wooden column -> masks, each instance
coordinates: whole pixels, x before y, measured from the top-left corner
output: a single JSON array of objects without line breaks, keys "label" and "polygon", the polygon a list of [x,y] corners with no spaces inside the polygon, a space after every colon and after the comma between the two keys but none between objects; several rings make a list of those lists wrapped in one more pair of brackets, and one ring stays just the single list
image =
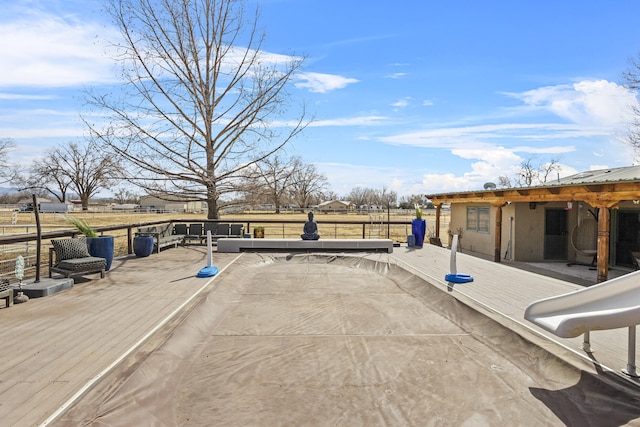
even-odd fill
[{"label": "wooden column", "polygon": [[599,283],[608,280],[609,249],[610,235],[610,212],[608,206],[603,206],[599,208],[598,215],[598,226],[597,249],[597,282]]},{"label": "wooden column", "polygon": [[501,249],[502,221],[502,207],[505,205],[496,205],[495,233],[494,256],[494,262],[501,262],[501,257],[500,255]]},{"label": "wooden column", "polygon": [[441,208],[442,204],[438,204],[437,206],[436,204],[436,209],[435,228],[435,236],[439,241],[440,237],[440,228]]}]

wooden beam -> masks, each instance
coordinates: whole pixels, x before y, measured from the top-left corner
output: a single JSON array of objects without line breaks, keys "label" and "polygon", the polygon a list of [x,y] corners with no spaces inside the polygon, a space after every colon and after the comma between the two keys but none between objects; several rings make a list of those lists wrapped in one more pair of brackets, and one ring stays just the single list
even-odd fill
[{"label": "wooden beam", "polygon": [[597,282],[599,283],[608,280],[609,249],[610,231],[610,210],[606,207],[600,207],[598,214],[598,226],[597,249]]},{"label": "wooden beam", "polygon": [[501,248],[502,223],[502,205],[497,205],[496,208],[495,231],[494,248],[494,262],[500,262],[501,260],[500,256]]},{"label": "wooden beam", "polygon": [[440,230],[441,210],[441,204],[437,204],[439,205],[436,205],[436,209],[435,228],[435,236],[438,240],[440,237]]}]

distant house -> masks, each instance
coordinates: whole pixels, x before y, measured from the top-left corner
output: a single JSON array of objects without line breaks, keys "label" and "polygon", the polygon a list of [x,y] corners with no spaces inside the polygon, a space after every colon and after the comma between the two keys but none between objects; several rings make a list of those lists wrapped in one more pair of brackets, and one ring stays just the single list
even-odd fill
[{"label": "distant house", "polygon": [[140,197],[140,209],[150,211],[178,212],[193,213],[198,213],[206,210],[205,203],[206,202],[189,200],[177,196],[156,194],[158,195],[148,195]]},{"label": "distant house", "polygon": [[460,246],[465,250],[494,258],[497,263],[502,259],[527,262],[553,261],[575,263],[597,264],[598,281],[606,280],[609,266],[634,267],[634,260],[631,253],[640,251],[640,166],[625,167],[582,172],[544,185],[518,188],[489,188],[482,190],[426,195],[436,205],[436,232],[440,231],[440,211],[444,204],[451,204],[451,215],[449,229],[441,232],[462,236]]},{"label": "distant house", "polygon": [[317,206],[317,210],[324,213],[334,212],[337,213],[345,213],[349,211],[352,207],[351,202],[345,201],[335,200],[331,200],[333,201],[328,201],[321,203]]},{"label": "distant house", "polygon": [[[18,201],[17,203],[19,206],[19,210],[22,211],[26,211],[30,212],[33,211],[33,199],[31,198],[26,198]],[[42,203],[51,203],[51,199],[42,198],[38,197],[37,199],[36,197],[36,202],[39,208]]]}]

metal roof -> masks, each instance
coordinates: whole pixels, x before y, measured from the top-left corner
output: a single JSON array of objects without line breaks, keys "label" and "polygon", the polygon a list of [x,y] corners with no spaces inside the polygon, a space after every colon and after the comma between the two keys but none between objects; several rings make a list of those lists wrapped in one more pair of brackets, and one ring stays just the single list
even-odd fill
[{"label": "metal roof", "polygon": [[582,184],[603,183],[633,181],[640,181],[640,165],[635,166],[603,169],[581,172],[567,177],[561,178],[554,182],[545,183],[544,186],[553,185],[569,185]]},{"label": "metal roof", "polygon": [[489,194],[497,191],[514,190],[535,189],[576,186],[587,184],[600,184],[624,182],[640,182],[640,165],[635,165],[626,167],[601,169],[582,172],[538,185],[527,187],[517,187],[493,188],[487,188],[486,184],[484,190],[473,190],[448,192],[433,194],[426,194],[428,198],[447,195],[451,196],[469,194],[471,193],[476,194],[485,192]]}]

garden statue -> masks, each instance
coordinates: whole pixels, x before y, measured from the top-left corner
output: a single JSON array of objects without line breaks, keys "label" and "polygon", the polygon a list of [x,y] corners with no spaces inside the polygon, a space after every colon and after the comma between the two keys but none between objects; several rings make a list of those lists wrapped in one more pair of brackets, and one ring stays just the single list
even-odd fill
[{"label": "garden statue", "polygon": [[22,292],[22,281],[24,274],[25,262],[23,256],[19,255],[16,259],[15,276],[19,280],[18,289],[18,293],[14,299],[14,303],[23,303],[29,300],[28,296]]},{"label": "garden statue", "polygon": [[308,216],[308,220],[305,224],[303,229],[304,233],[300,236],[304,240],[318,240],[320,237],[318,233],[318,229],[317,224],[313,219],[313,212],[309,212]]}]

